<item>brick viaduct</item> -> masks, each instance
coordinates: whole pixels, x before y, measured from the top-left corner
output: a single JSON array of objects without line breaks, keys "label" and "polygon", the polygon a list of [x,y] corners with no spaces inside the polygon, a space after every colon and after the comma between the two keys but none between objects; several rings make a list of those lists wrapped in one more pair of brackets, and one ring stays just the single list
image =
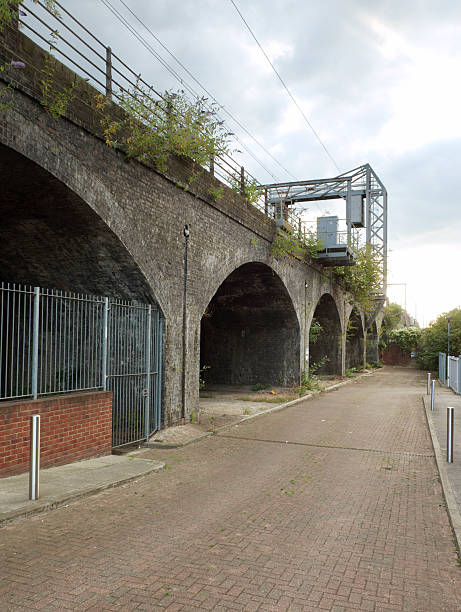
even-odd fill
[{"label": "brick viaduct", "polygon": [[[328,354],[325,371],[344,373],[345,368],[363,363],[366,343],[363,317],[329,270],[310,260],[275,259],[270,248],[275,234],[275,223],[225,186],[223,198],[215,201],[209,195],[220,183],[205,170],[184,190],[194,166],[183,160],[173,160],[165,174],[136,162],[127,162],[123,154],[106,146],[96,119],[85,106],[75,101],[65,118],[53,119],[41,106],[38,93],[39,74],[35,68],[43,59],[43,52],[19,32],[9,43],[26,61],[26,68],[15,76],[16,86],[10,93],[12,105],[0,112],[0,161],[2,188],[0,196],[0,260],[2,280],[158,303],[165,317],[165,341],[163,395],[164,424],[178,423],[181,409],[184,226],[189,224],[186,362],[186,417],[198,407],[200,364],[210,365],[209,377],[213,382],[251,384],[259,382],[298,384],[309,345],[309,331],[313,317],[323,327],[319,341],[310,346],[310,362]],[[86,83],[81,85],[80,99],[92,99],[95,93]],[[64,81],[74,78],[72,73],[61,65],[57,76]],[[376,353],[377,331],[374,325],[372,357]],[[352,316],[356,332],[345,334]]]}]

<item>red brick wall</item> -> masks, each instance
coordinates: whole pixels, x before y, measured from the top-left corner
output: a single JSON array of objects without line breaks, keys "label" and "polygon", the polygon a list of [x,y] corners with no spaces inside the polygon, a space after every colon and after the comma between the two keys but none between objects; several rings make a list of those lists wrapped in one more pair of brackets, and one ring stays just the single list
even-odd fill
[{"label": "red brick wall", "polygon": [[384,363],[388,365],[392,365],[407,364],[412,361],[409,353],[405,354],[402,353],[399,346],[395,344],[389,344],[384,351],[381,358]]},{"label": "red brick wall", "polygon": [[29,470],[30,436],[30,415],[41,414],[41,467],[60,465],[82,459],[109,453],[111,449],[112,433],[112,392],[82,392],[62,395],[35,400],[24,400],[0,403],[0,478],[20,473]]}]

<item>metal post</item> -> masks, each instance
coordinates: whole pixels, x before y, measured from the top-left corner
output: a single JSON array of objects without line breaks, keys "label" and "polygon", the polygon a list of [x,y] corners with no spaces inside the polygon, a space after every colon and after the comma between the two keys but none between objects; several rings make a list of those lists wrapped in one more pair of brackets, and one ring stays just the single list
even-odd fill
[{"label": "metal post", "polygon": [[39,480],[40,458],[40,415],[31,415],[30,432],[30,466],[29,489],[29,500],[37,500],[39,497]]},{"label": "metal post", "polygon": [[108,324],[109,302],[109,298],[105,296],[104,301],[103,330],[102,347],[102,386],[104,391],[108,390],[107,389],[107,368],[108,346]]},{"label": "metal post", "polygon": [[454,428],[454,407],[447,407],[447,462],[452,463],[453,461],[453,450]]},{"label": "metal post", "polygon": [[33,334],[32,357],[32,393],[33,399],[37,399],[38,395],[38,356],[39,334],[40,297],[40,287],[34,287],[34,301],[33,324]]},{"label": "metal post", "polygon": [[152,306],[149,304],[147,314],[148,318],[147,322],[146,339],[146,358],[145,362],[146,374],[145,399],[145,434],[146,442],[148,442],[150,434],[150,416],[151,380],[151,347],[152,325]]},{"label": "metal post", "polygon": [[448,322],[447,329],[447,342],[448,340],[447,349],[447,356],[449,359],[450,353],[450,324],[451,316],[447,317],[447,324]]},{"label": "metal post", "polygon": [[435,380],[432,380],[432,384],[431,403],[431,411],[434,411],[435,403]]},{"label": "metal post", "polygon": [[346,206],[346,215],[347,237],[347,246],[351,247],[351,178],[347,182]]},{"label": "metal post", "polygon": [[427,395],[431,394],[430,393],[431,385],[431,374],[429,371],[427,374]]},{"label": "metal post", "polygon": [[183,354],[182,357],[182,397],[181,420],[181,424],[185,425],[186,403],[186,370],[187,348],[187,285],[188,263],[188,242],[190,234],[189,224],[184,226],[184,269],[183,302],[183,318],[182,341]]},{"label": "metal post", "polygon": [[240,175],[240,193],[244,198],[245,196],[245,179],[244,168],[245,167],[241,166]]},{"label": "metal post", "polygon": [[210,158],[210,162],[209,169],[210,174],[214,176],[214,172],[215,158],[213,153]]},{"label": "metal post", "polygon": [[264,195],[264,207],[265,215],[268,216],[268,192],[267,188],[265,188]]},{"label": "metal post", "polygon": [[106,97],[112,98],[112,55],[110,47],[106,47]]},{"label": "metal post", "polygon": [[156,367],[158,384],[157,385],[157,395],[156,426],[159,430],[161,426],[161,413],[162,399],[163,365],[163,320],[158,312],[157,323],[157,362]]}]

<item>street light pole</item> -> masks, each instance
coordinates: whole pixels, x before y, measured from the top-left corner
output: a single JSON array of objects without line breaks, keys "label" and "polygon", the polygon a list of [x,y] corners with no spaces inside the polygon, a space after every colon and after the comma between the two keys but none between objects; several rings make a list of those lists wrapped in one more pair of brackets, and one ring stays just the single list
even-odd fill
[{"label": "street light pole", "polygon": [[449,358],[450,352],[450,325],[451,317],[449,316],[447,316],[448,327],[447,332],[447,354]]},{"label": "street light pole", "polygon": [[450,325],[451,317],[447,315],[447,324],[448,322],[447,329],[447,363],[446,367],[447,377],[447,385],[450,386]]}]

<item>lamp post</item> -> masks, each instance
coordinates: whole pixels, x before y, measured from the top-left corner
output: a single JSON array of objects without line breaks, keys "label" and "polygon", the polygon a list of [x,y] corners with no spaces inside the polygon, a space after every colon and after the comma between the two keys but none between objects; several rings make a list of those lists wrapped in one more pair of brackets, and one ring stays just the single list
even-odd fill
[{"label": "lamp post", "polygon": [[185,425],[186,407],[186,377],[187,327],[187,286],[188,264],[188,250],[190,234],[190,227],[187,223],[183,228],[184,242],[184,260],[183,293],[183,310],[182,333],[182,393],[181,420],[181,425]]},{"label": "lamp post", "polygon": [[450,352],[450,326],[451,316],[447,316],[447,324],[448,322],[447,329],[447,355],[449,358]]},{"label": "lamp post", "polygon": [[447,316],[447,366],[446,370],[447,374],[447,385],[450,386],[450,360],[449,362],[450,356],[450,326],[451,316]]}]

